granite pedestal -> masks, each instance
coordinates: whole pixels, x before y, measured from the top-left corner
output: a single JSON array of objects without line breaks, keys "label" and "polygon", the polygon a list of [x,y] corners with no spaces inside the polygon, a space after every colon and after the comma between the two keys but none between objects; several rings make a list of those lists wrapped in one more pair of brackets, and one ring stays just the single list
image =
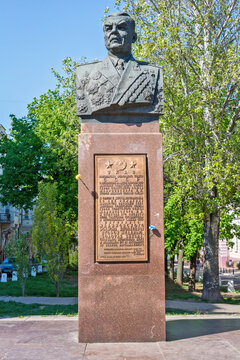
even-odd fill
[{"label": "granite pedestal", "polygon": [[[162,151],[162,138],[159,132],[159,124],[155,123],[131,124],[113,124],[103,123],[90,124],[84,123],[81,127],[81,133],[79,137],[79,173],[81,177],[79,184],[79,299],[78,303],[79,309],[79,342],[93,343],[98,342],[144,342],[165,340],[165,291],[164,258],[163,213],[163,174]],[[144,154],[147,158],[147,176],[148,226],[154,224],[155,228],[148,236],[148,261],[142,262],[133,262],[97,263],[95,259],[95,201],[96,197],[94,179],[94,156],[103,154]]]}]

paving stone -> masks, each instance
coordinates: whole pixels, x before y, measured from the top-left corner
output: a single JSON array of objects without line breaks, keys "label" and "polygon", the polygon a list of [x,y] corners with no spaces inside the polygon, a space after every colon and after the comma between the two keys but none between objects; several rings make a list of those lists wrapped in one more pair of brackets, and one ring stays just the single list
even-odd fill
[{"label": "paving stone", "polygon": [[164,360],[164,358],[161,354],[157,343],[119,343],[101,344],[88,344],[86,350],[84,360],[140,360],[138,359],[145,360]]},{"label": "paving stone", "polygon": [[184,360],[182,359],[191,360],[217,360],[240,360],[240,353],[233,347],[229,341],[226,341],[217,335],[210,335],[188,339],[181,340],[165,343],[161,343],[160,346],[164,355],[166,360]]},{"label": "paving stone", "polygon": [[81,344],[77,344],[65,346],[59,344],[57,345],[48,346],[46,347],[41,344],[43,343],[35,344],[29,344],[17,344],[7,352],[3,358],[3,360],[17,360],[15,359],[24,360],[67,360],[65,359],[72,360],[84,360],[84,354],[85,346]]},{"label": "paving stone", "polygon": [[77,317],[71,318],[61,316],[37,317],[30,317],[14,319],[0,319],[0,360],[87,360],[207,360],[240,360],[240,318],[231,316],[210,316],[179,316],[167,317],[167,325],[168,341],[164,342],[140,343],[102,343],[86,344],[77,342]]}]

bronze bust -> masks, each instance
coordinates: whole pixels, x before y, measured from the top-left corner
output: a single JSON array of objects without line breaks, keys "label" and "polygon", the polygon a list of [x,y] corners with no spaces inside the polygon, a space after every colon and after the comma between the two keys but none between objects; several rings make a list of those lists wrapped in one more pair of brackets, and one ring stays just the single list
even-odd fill
[{"label": "bronze bust", "polygon": [[163,113],[163,86],[162,71],[161,67],[148,64],[150,63],[135,60],[132,55],[132,44],[136,41],[137,37],[135,30],[135,22],[127,13],[119,12],[108,16],[103,25],[105,45],[108,51],[107,57],[102,61],[81,64],[77,68],[76,76],[77,80],[77,88],[76,92],[77,102],[77,114],[83,120],[89,121],[132,122],[158,121],[158,116]]}]

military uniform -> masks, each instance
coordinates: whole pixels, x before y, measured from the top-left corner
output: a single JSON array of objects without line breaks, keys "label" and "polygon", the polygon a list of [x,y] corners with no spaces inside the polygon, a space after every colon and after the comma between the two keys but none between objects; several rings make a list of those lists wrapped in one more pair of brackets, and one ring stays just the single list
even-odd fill
[{"label": "military uniform", "polygon": [[119,58],[111,59],[109,55],[102,61],[82,64],[77,67],[76,77],[77,79],[77,113],[80,117],[85,115],[104,114],[135,114],[163,114],[163,101],[162,72],[161,67],[150,65],[145,62],[136,61],[132,56],[126,60],[120,63]]}]

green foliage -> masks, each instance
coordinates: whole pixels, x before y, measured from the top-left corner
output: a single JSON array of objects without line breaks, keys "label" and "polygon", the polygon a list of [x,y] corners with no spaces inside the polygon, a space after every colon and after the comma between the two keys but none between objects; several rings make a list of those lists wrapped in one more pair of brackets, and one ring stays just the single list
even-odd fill
[{"label": "green foliage", "polygon": [[201,218],[194,217],[194,214],[192,214],[192,217],[188,219],[188,223],[187,224],[188,228],[188,232],[186,234],[186,241],[184,249],[184,254],[186,259],[188,260],[192,257],[199,256],[199,252],[203,245],[203,222]]},{"label": "green foliage", "polygon": [[168,199],[166,203],[164,208],[165,230],[165,248],[167,252],[171,254],[171,256],[178,253],[179,245],[181,241],[184,236],[184,229],[183,212],[181,204],[181,200],[178,194],[172,194]]},{"label": "green foliage", "polygon": [[77,270],[78,268],[78,251],[77,246],[73,247],[72,247],[69,252],[69,265],[72,270]]},{"label": "green foliage", "polygon": [[55,283],[57,296],[59,296],[59,285],[68,264],[68,251],[70,239],[68,228],[65,223],[59,215],[58,211],[57,194],[57,183],[39,183],[39,193],[34,212],[34,223],[32,233],[32,240],[37,252],[40,257],[45,256],[47,261],[46,265],[48,273],[53,282]]},{"label": "green foliage", "polygon": [[172,190],[171,188],[171,195],[165,197],[164,217],[165,221],[165,249],[171,257],[178,253],[180,247],[184,247],[184,258],[188,260],[192,257],[198,255],[200,250],[203,245],[203,223],[201,215],[196,212],[197,210],[195,203],[190,200],[187,202],[184,201],[184,193],[177,186]]},{"label": "green foliage", "polygon": [[8,258],[9,257],[15,257],[16,259],[16,264],[18,277],[20,281],[22,289],[22,296],[25,296],[25,289],[26,279],[28,275],[29,265],[29,258],[30,254],[31,244],[29,237],[28,236],[22,233],[18,233],[20,234],[16,234],[12,235],[8,241],[7,245],[5,247],[5,252]]},{"label": "green foliage", "polygon": [[[3,204],[10,203],[17,207],[27,209],[33,207],[38,195],[38,185],[42,180],[46,185],[46,196],[50,196],[53,201],[47,201],[39,200],[35,215],[36,226],[34,228],[35,244],[40,254],[48,254],[48,270],[56,285],[56,289],[58,293],[59,282],[68,262],[67,255],[70,242],[76,244],[77,222],[77,182],[75,178],[77,171],[77,145],[79,128],[75,102],[75,73],[76,63],[69,58],[63,59],[63,76],[52,69],[53,74],[58,79],[58,84],[55,90],[51,90],[32,101],[28,106],[28,117],[19,119],[12,115],[12,122],[11,137],[3,136],[0,140],[0,164],[3,169],[3,174],[0,178],[0,199]],[[50,247],[55,247],[52,252]],[[47,207],[48,211],[44,213]]]},{"label": "green foliage", "polygon": [[14,115],[11,115],[12,121],[11,137],[3,136],[0,140],[0,164],[3,169],[3,173],[0,177],[0,200],[2,204],[10,203],[14,206],[27,209],[31,208],[33,204],[33,199],[37,196],[38,182],[42,177],[41,172],[42,150],[42,143],[38,136],[34,133],[35,126],[35,122],[28,118],[17,119]]},{"label": "green foliage", "polygon": [[[198,0],[175,1],[163,0],[124,0],[124,10],[128,12],[135,18],[140,36],[134,48],[134,52],[137,58],[163,66],[164,74],[165,116],[160,118],[160,129],[163,134],[164,146],[164,177],[169,186],[169,191],[175,193],[175,186],[184,193],[184,203],[195,202],[197,209],[193,213],[198,215],[193,225],[195,229],[191,237],[191,243],[200,240],[196,233],[198,225],[197,221],[203,221],[206,226],[210,224],[211,231],[205,233],[204,245],[208,263],[204,268],[205,277],[204,288],[209,290],[204,293],[204,297],[214,293],[209,284],[216,284],[216,290],[214,296],[218,297],[217,281],[218,273],[217,258],[213,258],[211,254],[217,254],[218,240],[218,231],[214,229],[215,219],[228,209],[238,209],[240,200],[239,192],[240,184],[240,79],[239,75],[240,61],[240,49],[239,36],[240,12],[239,1],[233,2],[229,0],[206,2]],[[214,239],[207,238],[210,233],[214,233]]]},{"label": "green foliage", "polygon": [[63,76],[52,69],[53,74],[58,79],[58,84],[55,90],[50,90],[45,94],[41,95],[38,100],[36,97],[28,107],[28,117],[19,119],[12,115],[12,120],[11,139],[4,135],[0,141],[0,163],[3,169],[3,174],[0,178],[0,199],[3,204],[10,203],[17,207],[32,208],[38,192],[38,184],[42,179],[45,182],[57,182],[58,186],[57,201],[58,201],[59,213],[66,223],[73,239],[75,238],[77,225],[77,183],[75,179],[77,172],[77,144],[79,129],[78,119],[76,115],[75,94],[74,90],[75,86],[75,73],[76,63],[69,58],[63,59]]},{"label": "green foliage", "polygon": [[233,4],[227,0],[221,2],[217,0],[210,4],[199,1],[151,1],[139,0],[133,2],[127,0],[122,2],[125,10],[132,14],[137,22],[140,35],[139,40],[134,49],[135,57],[164,66],[165,116],[160,118],[160,126],[164,137],[165,179],[185,190],[185,200],[192,199],[196,201],[202,213],[209,214],[217,208],[223,209],[231,204],[233,197],[240,185],[240,109],[239,98],[240,94],[239,79],[240,58],[239,35],[240,10],[238,1]]},{"label": "green foliage", "polygon": [[54,90],[50,90],[45,94],[41,95],[39,99],[34,98],[33,102],[28,105],[28,116],[36,122],[35,133],[43,144],[43,154],[42,167],[44,174],[44,182],[55,182],[59,185],[57,187],[58,192],[57,197],[59,212],[64,219],[67,220],[72,237],[75,237],[76,231],[77,209],[77,183],[75,179],[77,172],[77,145],[79,129],[78,119],[76,114],[75,93],[75,73],[76,63],[69,58],[63,59],[63,66],[64,76],[53,70],[52,71],[58,81],[58,87]]},{"label": "green foliage", "polygon": [[228,287],[226,286],[220,286],[221,293],[222,292],[227,293],[228,291]]},{"label": "green foliage", "polygon": [[235,220],[239,215],[239,210],[238,212],[235,208],[235,211],[227,209],[223,209],[221,216],[220,231],[219,238],[222,240],[226,240],[228,245],[231,247],[234,243],[230,241],[235,237],[240,238],[240,225],[237,224]]}]

